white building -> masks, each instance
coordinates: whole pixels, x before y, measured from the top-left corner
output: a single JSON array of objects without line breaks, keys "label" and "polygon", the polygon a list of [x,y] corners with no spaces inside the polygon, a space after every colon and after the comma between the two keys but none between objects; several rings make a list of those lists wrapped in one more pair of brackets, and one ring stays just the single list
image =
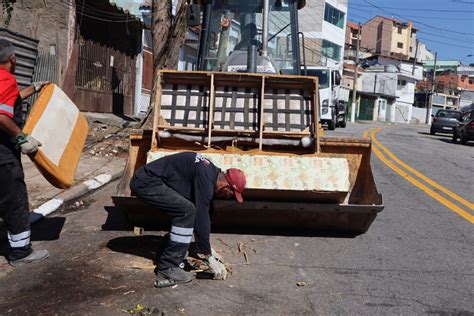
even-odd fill
[{"label": "white building", "polygon": [[348,0],[307,0],[305,8],[299,11],[299,28],[305,37],[305,49],[307,64],[311,65],[326,66],[338,66],[342,69],[344,53],[345,38],[348,4]]},{"label": "white building", "polygon": [[365,70],[360,79],[361,83],[358,90],[361,95],[361,100],[358,112],[359,119],[368,119],[401,123],[410,123],[413,119],[417,120],[421,120],[421,114],[415,113],[413,108],[416,82],[422,79],[423,69],[422,64],[383,56],[375,56],[370,59],[373,65]]}]

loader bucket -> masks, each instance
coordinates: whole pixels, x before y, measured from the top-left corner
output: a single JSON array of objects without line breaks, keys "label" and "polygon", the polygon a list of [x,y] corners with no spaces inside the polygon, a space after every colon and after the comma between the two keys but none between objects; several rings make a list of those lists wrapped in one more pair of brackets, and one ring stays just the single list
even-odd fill
[{"label": "loader bucket", "polygon": [[235,201],[214,200],[213,230],[233,231],[237,229],[268,230],[278,234],[288,231],[304,234],[334,233],[355,235],[366,232],[376,216],[383,208],[381,195],[377,191],[370,165],[371,143],[369,139],[355,138],[322,138],[319,129],[318,99],[317,78],[294,76],[163,71],[160,75],[159,88],[153,129],[136,131],[130,135],[130,153],[125,173],[119,184],[117,196],[112,197],[115,205],[125,211],[130,221],[137,226],[167,227],[168,219],[162,212],[142,203],[130,194],[129,183],[134,173],[140,166],[165,156],[184,151],[192,151],[202,153],[217,166],[223,170],[232,167],[241,168],[247,175],[247,187],[244,193],[244,203],[240,204]]}]

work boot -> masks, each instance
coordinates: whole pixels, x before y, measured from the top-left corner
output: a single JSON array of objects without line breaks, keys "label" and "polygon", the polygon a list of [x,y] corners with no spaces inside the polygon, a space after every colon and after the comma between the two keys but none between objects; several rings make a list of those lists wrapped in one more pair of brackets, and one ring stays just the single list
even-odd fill
[{"label": "work boot", "polygon": [[49,256],[49,252],[46,250],[33,250],[33,252],[27,256],[19,259],[9,261],[10,265],[14,266],[15,267],[20,266],[24,264],[40,261],[47,259]]},{"label": "work boot", "polygon": [[162,276],[167,279],[173,280],[180,283],[184,283],[191,282],[192,280],[192,275],[191,273],[186,271],[179,267],[172,267],[170,268],[162,269],[158,269],[157,274],[159,275],[157,276]]}]

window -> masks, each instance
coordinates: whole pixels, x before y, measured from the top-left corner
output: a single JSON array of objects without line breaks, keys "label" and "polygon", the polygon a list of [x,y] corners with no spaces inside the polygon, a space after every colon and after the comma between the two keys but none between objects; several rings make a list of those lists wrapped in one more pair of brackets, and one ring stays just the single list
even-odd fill
[{"label": "window", "polygon": [[397,42],[397,47],[399,48],[403,48],[403,43],[399,42]]},{"label": "window", "polygon": [[398,28],[398,34],[402,34],[403,29],[400,25]]},{"label": "window", "polygon": [[410,46],[409,51],[412,52],[413,51],[413,47]]},{"label": "window", "polygon": [[400,86],[404,86],[408,83],[406,82],[408,81],[404,80],[399,79],[397,83],[399,87]]},{"label": "window", "polygon": [[328,22],[341,28],[345,27],[344,26],[344,21],[345,13],[341,11],[326,3],[325,5],[325,9],[324,20]]},{"label": "window", "polygon": [[332,59],[336,61],[339,61],[341,56],[341,51],[342,47],[336,44],[329,41],[323,39],[321,53],[326,57]]}]

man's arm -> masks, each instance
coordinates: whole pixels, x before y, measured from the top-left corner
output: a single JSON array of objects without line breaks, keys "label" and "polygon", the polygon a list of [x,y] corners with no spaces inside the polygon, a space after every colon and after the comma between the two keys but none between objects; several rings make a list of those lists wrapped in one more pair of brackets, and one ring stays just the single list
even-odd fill
[{"label": "man's arm", "polygon": [[0,114],[0,128],[11,136],[15,137],[21,134],[22,132],[21,130],[12,119],[8,116],[4,114]]},{"label": "man's arm", "polygon": [[215,168],[210,165],[204,165],[204,163],[199,163],[203,165],[197,167],[195,182],[195,199],[196,213],[194,231],[196,239],[197,247],[203,255],[211,255],[210,234],[211,229],[209,209],[214,195],[215,185],[211,178],[212,170],[205,170],[208,168]]},{"label": "man's arm", "polygon": [[35,89],[34,84],[23,89],[19,92],[20,94],[21,99],[23,100],[29,97],[35,93],[36,92]]}]

